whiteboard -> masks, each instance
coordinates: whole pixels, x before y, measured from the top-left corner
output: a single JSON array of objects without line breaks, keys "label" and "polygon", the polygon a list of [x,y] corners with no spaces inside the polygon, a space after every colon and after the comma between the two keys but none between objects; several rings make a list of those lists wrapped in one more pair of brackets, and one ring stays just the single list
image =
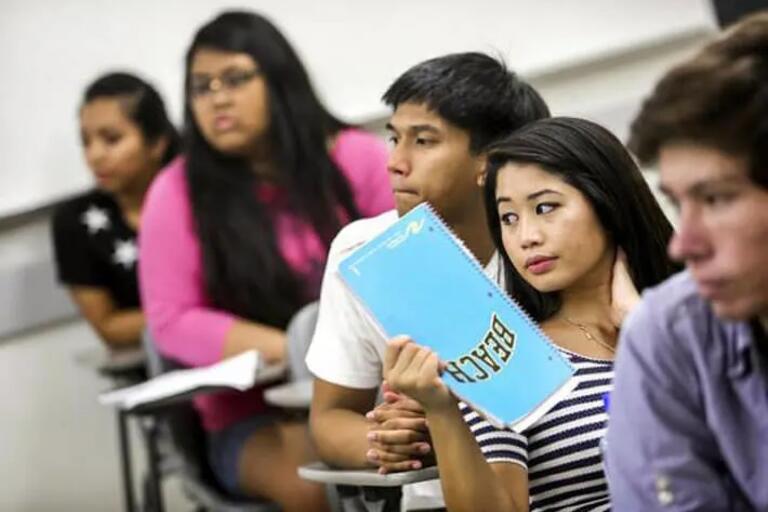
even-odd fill
[{"label": "whiteboard", "polygon": [[322,98],[333,112],[350,121],[361,122],[386,112],[378,99],[392,80],[414,63],[448,52],[478,50],[503,56],[513,68],[525,74],[533,74],[606,53],[618,51],[712,24],[708,2],[701,0],[390,0],[386,2],[363,0],[264,0],[238,4],[215,0],[0,0],[0,191],[0,218],[38,207],[87,189],[91,179],[81,158],[77,124],[77,109],[84,86],[102,72],[119,69],[139,72],[157,86],[165,98],[174,120],[181,121],[181,95],[184,52],[196,28],[224,8],[256,9],[270,17],[285,32],[302,57]]}]

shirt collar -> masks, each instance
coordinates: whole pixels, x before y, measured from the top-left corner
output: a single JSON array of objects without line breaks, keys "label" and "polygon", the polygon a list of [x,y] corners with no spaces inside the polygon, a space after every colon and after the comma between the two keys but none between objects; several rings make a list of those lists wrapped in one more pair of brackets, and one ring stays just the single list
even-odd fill
[{"label": "shirt collar", "polygon": [[733,332],[733,336],[728,342],[731,363],[728,366],[728,373],[729,377],[734,378],[744,377],[751,373],[756,367],[758,363],[755,358],[756,355],[753,349],[755,343],[753,327],[751,322],[745,321],[732,323]]}]

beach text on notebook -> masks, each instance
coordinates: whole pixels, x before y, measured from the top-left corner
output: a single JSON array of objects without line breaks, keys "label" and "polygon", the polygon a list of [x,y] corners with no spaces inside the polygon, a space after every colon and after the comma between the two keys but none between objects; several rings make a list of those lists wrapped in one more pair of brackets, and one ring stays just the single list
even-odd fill
[{"label": "beach text on notebook", "polygon": [[483,272],[481,265],[428,204],[421,204],[402,217],[385,231],[357,249],[340,263],[338,271],[343,280],[375,319],[386,337],[404,334],[435,351],[448,366],[442,378],[455,395],[466,402],[497,427],[508,426],[517,431],[524,430],[549,410],[575,386],[573,367],[523,310]]}]

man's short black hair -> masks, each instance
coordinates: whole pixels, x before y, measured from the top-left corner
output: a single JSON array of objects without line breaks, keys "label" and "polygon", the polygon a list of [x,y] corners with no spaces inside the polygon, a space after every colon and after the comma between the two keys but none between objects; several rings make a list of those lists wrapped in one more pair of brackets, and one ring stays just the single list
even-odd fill
[{"label": "man's short black hair", "polygon": [[424,104],[447,121],[467,131],[470,137],[470,150],[477,154],[491,143],[528,123],[550,115],[547,105],[535,89],[507,68],[503,62],[481,53],[470,52],[451,54],[425,61],[411,68],[394,81],[382,97],[383,102],[395,110],[401,104],[408,102]]},{"label": "man's short black hair", "polygon": [[683,142],[699,144],[731,155],[747,157],[750,177],[758,185],[768,189],[768,69],[768,10],[750,16],[733,26],[703,48],[700,53],[671,69],[657,84],[651,95],[646,99],[632,124],[628,146],[644,164],[656,163],[663,146]]}]

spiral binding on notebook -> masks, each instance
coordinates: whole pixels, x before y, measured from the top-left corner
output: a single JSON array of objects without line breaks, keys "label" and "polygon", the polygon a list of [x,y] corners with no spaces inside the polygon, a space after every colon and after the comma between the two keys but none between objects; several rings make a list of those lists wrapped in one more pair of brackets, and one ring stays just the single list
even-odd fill
[{"label": "spiral binding on notebook", "polygon": [[546,335],[537,322],[533,320],[525,309],[521,306],[519,302],[508,294],[498,283],[494,283],[485,272],[479,261],[477,260],[461,238],[459,238],[453,230],[431,204],[424,202],[423,205],[434,217],[439,225],[453,240],[462,251],[486,282],[491,285],[491,293],[493,293],[494,288],[498,288],[501,298],[507,302],[513,309],[521,315],[524,321],[548,343],[551,352],[559,356],[559,351],[552,340]]}]

